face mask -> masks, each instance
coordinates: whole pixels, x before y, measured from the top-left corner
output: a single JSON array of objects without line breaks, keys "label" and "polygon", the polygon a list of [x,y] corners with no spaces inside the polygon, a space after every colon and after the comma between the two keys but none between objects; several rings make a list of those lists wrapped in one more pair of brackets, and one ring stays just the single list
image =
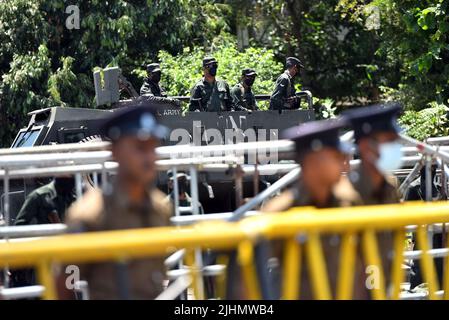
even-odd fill
[{"label": "face mask", "polygon": [[213,65],[208,68],[209,72],[210,75],[212,76],[216,76],[218,67],[218,65]]},{"label": "face mask", "polygon": [[384,174],[388,174],[392,171],[400,168],[402,163],[402,145],[395,141],[396,142],[383,143],[379,145],[379,153],[380,155],[376,162],[376,166],[378,170]]},{"label": "face mask", "polygon": [[151,80],[155,83],[159,83],[161,79],[161,73],[159,72],[155,72],[157,73],[153,73],[151,76]]},{"label": "face mask", "polygon": [[244,81],[247,86],[250,87],[254,84],[255,80],[255,78],[245,78]]}]

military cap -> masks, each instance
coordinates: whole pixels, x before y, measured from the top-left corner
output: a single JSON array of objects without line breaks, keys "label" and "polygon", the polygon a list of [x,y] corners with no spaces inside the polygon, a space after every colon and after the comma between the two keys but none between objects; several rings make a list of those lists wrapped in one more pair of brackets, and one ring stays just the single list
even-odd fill
[{"label": "military cap", "polygon": [[246,68],[242,70],[242,76],[256,76],[257,74],[255,70],[248,68]]},{"label": "military cap", "polygon": [[151,63],[146,66],[147,72],[150,73],[161,71],[160,65],[157,63]]},{"label": "military cap", "polygon": [[295,144],[296,153],[301,157],[307,153],[313,151],[318,151],[326,147],[333,148],[345,153],[349,151],[350,147],[340,141],[339,130],[348,125],[347,120],[343,117],[327,120],[309,122],[287,129],[283,134],[283,138],[293,140]]},{"label": "military cap", "polygon": [[304,68],[304,66],[300,60],[298,58],[294,57],[287,57],[286,61],[286,65],[295,65],[301,67],[299,68]]},{"label": "military cap", "polygon": [[207,67],[206,66],[211,64],[214,63],[218,63],[216,59],[213,57],[205,57],[203,60],[203,67]]},{"label": "military cap", "polygon": [[134,101],[128,105],[114,112],[104,121],[100,128],[101,135],[115,141],[124,136],[135,136],[142,140],[145,140],[154,137],[158,139],[162,139],[168,134],[168,129],[164,126],[158,123],[156,109],[158,103],[143,104],[138,101]]},{"label": "military cap", "polygon": [[398,125],[396,120],[398,115],[402,109],[401,105],[398,103],[387,103],[385,104],[380,104],[349,110],[343,113],[348,119],[354,130],[354,136],[356,141],[362,138],[378,132],[388,132],[399,133],[401,130]]}]

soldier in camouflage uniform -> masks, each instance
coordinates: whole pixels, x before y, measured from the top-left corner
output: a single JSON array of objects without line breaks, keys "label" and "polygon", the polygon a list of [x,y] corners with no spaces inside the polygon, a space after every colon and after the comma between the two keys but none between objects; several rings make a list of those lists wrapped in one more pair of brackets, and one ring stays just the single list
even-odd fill
[{"label": "soldier in camouflage uniform", "polygon": [[252,69],[244,69],[242,72],[242,76],[241,81],[232,88],[231,93],[234,105],[236,110],[241,111],[254,111],[258,109],[255,97],[252,91],[252,87],[254,83],[257,73]]},{"label": "soldier in camouflage uniform", "polygon": [[189,111],[206,111],[210,112],[233,111],[234,107],[231,98],[229,86],[224,80],[216,79],[216,76],[218,67],[218,63],[214,57],[207,57],[203,59],[203,73],[204,77],[195,84],[191,91],[191,96],[190,100]]},{"label": "soldier in camouflage uniform", "polygon": [[167,97],[164,88],[160,86],[161,75],[161,71],[159,63],[152,63],[147,65],[147,77],[144,82],[140,90],[140,95],[152,95],[158,97]]},{"label": "soldier in camouflage uniform", "polygon": [[270,110],[296,109],[299,108],[298,100],[295,95],[294,81],[295,77],[299,74],[300,68],[304,68],[304,67],[300,60],[294,57],[288,57],[286,60],[286,69],[284,73],[277,79],[274,91],[271,96],[270,101]]}]

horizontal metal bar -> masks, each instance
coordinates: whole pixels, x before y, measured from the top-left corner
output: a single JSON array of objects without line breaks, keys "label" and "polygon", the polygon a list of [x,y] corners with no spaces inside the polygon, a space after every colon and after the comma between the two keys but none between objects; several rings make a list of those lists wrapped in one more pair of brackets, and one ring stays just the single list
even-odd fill
[{"label": "horizontal metal bar", "polygon": [[40,225],[36,225],[16,226],[6,226],[0,227],[0,238],[13,238],[36,237],[41,237],[45,236],[58,235],[67,232],[67,226],[64,224],[44,224]]},{"label": "horizontal metal bar", "polygon": [[[400,293],[400,300],[426,300],[430,297],[429,296],[428,292],[419,292],[415,293],[411,292],[404,292]],[[435,292],[435,294],[437,297],[442,298],[444,294],[444,291],[442,290]]]},{"label": "horizontal metal bar", "polygon": [[[233,213],[231,212],[227,212],[225,213],[212,213],[201,215],[178,216],[178,217],[174,216],[170,218],[171,224],[181,226],[186,225],[190,225],[198,222],[227,220],[232,217]],[[256,211],[246,211],[244,217],[254,216],[260,213]]]},{"label": "horizontal metal bar", "polygon": [[[440,248],[436,249],[432,249],[426,252],[428,253],[428,254],[434,258],[440,258],[445,257],[449,255],[449,248]],[[415,251],[405,251],[404,254],[404,258],[407,259],[418,259],[422,258],[423,254],[423,250],[417,250]]]},{"label": "horizontal metal bar", "polygon": [[25,154],[27,155],[31,154],[54,153],[70,152],[81,151],[98,151],[109,150],[111,145],[109,142],[90,142],[88,143],[72,143],[66,144],[46,145],[30,147],[12,148],[8,148],[0,149],[0,156],[13,155],[20,155]]},{"label": "horizontal metal bar", "polygon": [[22,299],[27,298],[37,298],[41,297],[45,290],[44,286],[38,285],[34,285],[36,286],[32,286],[13,288],[0,288],[0,297],[6,300]]}]

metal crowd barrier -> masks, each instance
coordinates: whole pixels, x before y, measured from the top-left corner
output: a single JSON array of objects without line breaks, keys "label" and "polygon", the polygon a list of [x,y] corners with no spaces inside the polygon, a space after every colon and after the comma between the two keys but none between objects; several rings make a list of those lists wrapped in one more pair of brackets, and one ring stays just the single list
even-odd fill
[{"label": "metal crowd barrier", "polygon": [[[125,257],[129,260],[135,258],[166,255],[169,250],[185,248],[187,256],[197,249],[225,250],[236,250],[248,299],[263,299],[257,268],[259,261],[255,260],[255,247],[261,239],[273,240],[279,239],[284,241],[285,256],[283,263],[282,299],[298,299],[301,276],[299,270],[304,266],[300,258],[301,252],[305,251],[312,291],[315,299],[351,299],[353,291],[355,260],[357,248],[355,238],[360,237],[365,265],[378,266],[380,279],[384,278],[376,233],[388,231],[394,233],[393,256],[391,275],[392,292],[388,293],[383,281],[379,281],[379,286],[369,291],[373,299],[400,299],[400,286],[403,279],[402,263],[405,256],[410,257],[410,253],[404,252],[405,225],[418,225],[417,234],[421,250],[420,255],[414,254],[414,258],[421,257],[424,278],[429,287],[429,299],[438,299],[442,291],[443,299],[449,299],[449,259],[445,258],[443,286],[439,289],[433,259],[434,255],[447,257],[448,250],[434,252],[429,249],[426,226],[435,223],[443,223],[449,221],[449,203],[444,202],[435,203],[414,203],[390,205],[327,209],[295,208],[284,213],[267,214],[246,218],[238,222],[207,222],[185,227],[170,227],[89,233],[83,234],[57,236],[52,238],[20,243],[6,243],[0,245],[0,266],[21,267],[35,267],[38,272],[39,284],[45,287],[44,299],[57,299],[55,283],[52,273],[52,264],[92,263],[103,261],[121,261]],[[337,286],[335,295],[331,293],[320,237],[324,234],[337,234],[341,236],[340,255]],[[200,268],[193,262],[190,266],[191,273],[194,279],[202,276]],[[193,289],[197,298],[204,296],[193,281]]]}]

